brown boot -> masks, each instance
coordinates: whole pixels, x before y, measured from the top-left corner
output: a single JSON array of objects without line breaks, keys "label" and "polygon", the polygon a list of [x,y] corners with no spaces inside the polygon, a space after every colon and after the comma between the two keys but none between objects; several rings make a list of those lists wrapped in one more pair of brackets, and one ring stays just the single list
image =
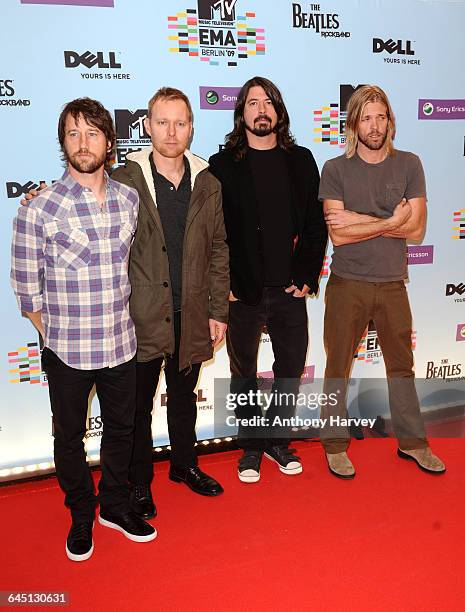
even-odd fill
[{"label": "brown boot", "polygon": [[443,474],[446,470],[444,463],[436,456],[432,452],[429,446],[428,447],[410,450],[403,450],[399,448],[397,451],[398,456],[404,459],[410,459],[415,461],[420,469],[431,474]]},{"label": "brown boot", "polygon": [[355,475],[355,471],[354,467],[352,463],[348,457],[346,452],[334,453],[326,453],[326,457],[328,462],[328,466],[331,473],[340,478],[345,479],[352,479]]}]

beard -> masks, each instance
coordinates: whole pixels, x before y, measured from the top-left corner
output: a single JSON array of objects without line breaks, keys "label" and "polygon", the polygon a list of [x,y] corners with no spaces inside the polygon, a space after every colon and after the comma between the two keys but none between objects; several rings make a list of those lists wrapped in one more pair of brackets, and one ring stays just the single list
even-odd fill
[{"label": "beard", "polygon": [[[105,164],[107,154],[105,153],[98,157],[85,149],[83,149],[70,156],[66,150],[64,152],[65,159],[75,170],[81,173],[90,174],[95,172]],[[78,156],[82,154],[86,154],[90,156],[86,159],[82,159]]]},{"label": "beard", "polygon": [[[387,137],[387,129],[386,132],[383,134],[379,132],[372,132],[363,139],[359,134],[358,138],[361,143],[365,145],[368,149],[373,150],[380,150],[384,145],[386,141]],[[371,138],[374,136],[382,136],[378,141],[375,141]]]},{"label": "beard", "polygon": [[265,115],[263,115],[254,120],[254,125],[252,128],[246,124],[245,125],[246,129],[253,134],[260,137],[265,137],[276,131],[276,126],[272,128],[272,119]]}]

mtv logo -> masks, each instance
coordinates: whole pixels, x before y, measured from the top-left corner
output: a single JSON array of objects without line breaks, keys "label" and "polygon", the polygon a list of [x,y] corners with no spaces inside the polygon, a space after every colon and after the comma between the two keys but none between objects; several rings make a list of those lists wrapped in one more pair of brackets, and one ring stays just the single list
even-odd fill
[{"label": "mtv logo", "polygon": [[147,110],[144,109],[140,109],[134,112],[124,109],[115,109],[115,122],[117,135],[117,139],[150,139],[150,137],[145,130],[144,121],[147,115]]},{"label": "mtv logo", "polygon": [[349,84],[340,84],[340,105],[339,107],[341,112],[345,112],[347,110],[347,106],[350,99],[354,92],[364,85],[360,84],[355,87]]},{"label": "mtv logo", "polygon": [[235,21],[235,7],[237,0],[198,0],[198,18],[208,20],[218,20],[230,22]]}]

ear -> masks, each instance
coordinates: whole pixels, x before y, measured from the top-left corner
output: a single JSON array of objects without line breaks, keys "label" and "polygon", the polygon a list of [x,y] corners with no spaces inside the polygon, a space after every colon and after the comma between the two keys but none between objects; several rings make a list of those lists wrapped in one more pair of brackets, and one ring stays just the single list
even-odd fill
[{"label": "ear", "polygon": [[144,120],[144,126],[146,131],[149,136],[151,136],[150,121],[148,115]]}]

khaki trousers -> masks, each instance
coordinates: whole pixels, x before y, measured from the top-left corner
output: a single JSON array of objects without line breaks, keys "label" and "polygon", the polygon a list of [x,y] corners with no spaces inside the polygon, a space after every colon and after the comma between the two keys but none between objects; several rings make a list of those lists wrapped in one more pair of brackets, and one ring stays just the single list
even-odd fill
[{"label": "khaki trousers", "polygon": [[[413,356],[411,344],[412,318],[406,288],[403,281],[382,282],[378,283],[346,279],[331,274],[327,284],[325,296],[324,341],[327,358],[325,373],[325,393],[337,393],[337,406],[322,406],[321,417],[330,420],[331,415],[347,419],[347,387],[354,356],[364,331],[370,320],[374,321],[385,364],[393,429],[401,449],[410,450],[428,446],[414,381]],[[349,444],[348,428],[340,426],[325,426],[320,433],[321,441],[327,453],[337,453],[345,451]]]}]

